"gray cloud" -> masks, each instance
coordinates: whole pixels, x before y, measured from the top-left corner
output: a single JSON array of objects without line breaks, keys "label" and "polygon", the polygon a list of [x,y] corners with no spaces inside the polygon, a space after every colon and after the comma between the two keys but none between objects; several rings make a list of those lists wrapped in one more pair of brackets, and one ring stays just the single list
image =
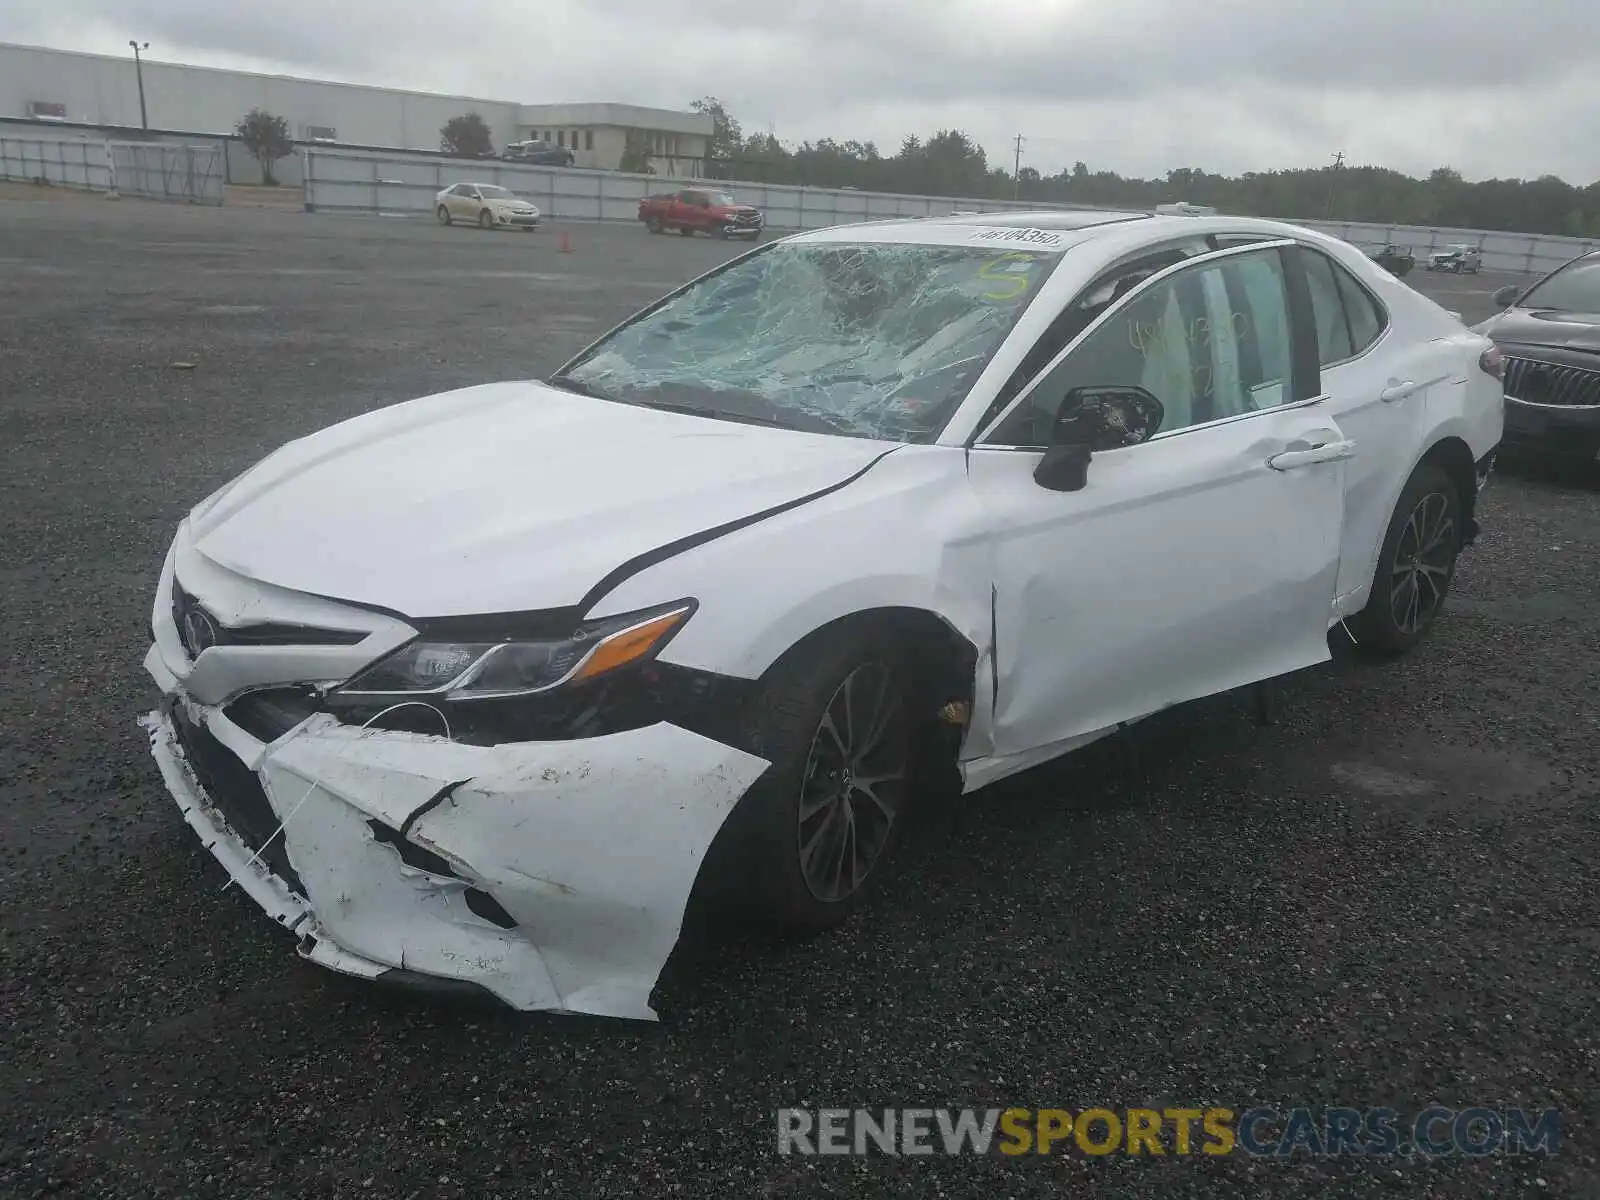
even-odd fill
[{"label": "gray cloud", "polygon": [[1113,6],[1080,0],[793,0],[783,5],[737,0],[547,0],[536,7],[480,0],[401,8],[368,0],[283,0],[271,6],[232,7],[205,0],[144,0],[132,11],[112,0],[63,0],[48,7],[0,0],[0,24],[10,39],[114,51],[131,35],[150,39],[168,60],[248,62],[286,72],[535,102],[604,99],[678,107],[706,92],[720,96],[749,129],[773,128],[786,140],[822,136],[871,138],[891,150],[904,134],[957,126],[976,136],[996,159],[1010,163],[1009,137],[1027,136],[1026,162],[1048,172],[1078,159],[1127,173],[1158,174],[1181,165],[1233,172],[1324,163],[1338,149],[1351,160],[1419,172],[1447,162],[1471,176],[1556,174],[1586,184],[1598,173],[1584,131],[1600,125],[1600,40],[1593,36],[1593,0],[1546,0],[1519,10],[1496,1],[1327,0],[1122,0]]}]

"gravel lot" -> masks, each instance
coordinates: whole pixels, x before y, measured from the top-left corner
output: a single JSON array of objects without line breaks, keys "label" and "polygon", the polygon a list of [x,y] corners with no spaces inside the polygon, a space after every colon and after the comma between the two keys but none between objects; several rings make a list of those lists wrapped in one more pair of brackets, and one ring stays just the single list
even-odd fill
[{"label": "gravel lot", "polygon": [[[279,443],[360,411],[453,386],[544,371],[643,302],[735,249],[592,224],[521,235],[438,228],[428,223],[66,199],[0,201],[0,479],[7,503],[0,543],[0,1099],[0,1194],[97,1196],[994,1195],[1371,1195],[1381,1188],[1442,1196],[1593,1195],[1600,1186],[1599,1032],[1600,744],[1600,487],[1591,476],[1503,470],[1483,505],[1484,538],[1464,561],[1449,619],[1415,657],[1381,670],[1343,662],[1285,682],[1278,724],[1257,729],[1236,697],[1186,707],[1140,727],[1135,772],[1120,745],[1100,746],[931,815],[877,906],[844,931],[789,947],[700,941],[679,950],[658,989],[659,1027],[531,1016],[397,995],[312,968],[197,847],[162,788],[135,718],[154,700],[142,670],[153,584],[175,522],[192,503]],[[1425,1106],[1561,1107],[1561,1154],[1489,1161],[1250,1162],[1244,1159],[790,1159],[775,1155],[773,1109],[783,1105]],[[1417,275],[1408,280],[1479,320],[1501,278]]]}]

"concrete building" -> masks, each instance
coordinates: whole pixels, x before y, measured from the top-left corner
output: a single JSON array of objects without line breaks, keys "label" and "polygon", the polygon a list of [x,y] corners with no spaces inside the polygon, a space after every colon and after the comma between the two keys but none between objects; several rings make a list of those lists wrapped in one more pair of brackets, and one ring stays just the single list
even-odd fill
[{"label": "concrete building", "polygon": [[712,118],[695,113],[616,104],[524,105],[516,102],[392,89],[143,60],[142,71],[146,122],[141,121],[139,82],[133,55],[110,56],[0,43],[0,117],[211,135],[229,135],[240,117],[256,106],[286,119],[293,139],[397,149],[439,150],[440,130],[451,117],[475,110],[489,126],[497,149],[511,142],[540,136],[575,149],[575,166],[617,170],[631,132],[650,147],[651,168],[659,174],[703,174]]},{"label": "concrete building", "polygon": [[518,121],[521,138],[546,140],[574,150],[576,166],[615,169],[622,160],[630,133],[638,136],[649,155],[654,172],[679,177],[704,175],[710,137],[713,131],[713,118],[702,114],[606,103],[589,104],[520,106]]}]

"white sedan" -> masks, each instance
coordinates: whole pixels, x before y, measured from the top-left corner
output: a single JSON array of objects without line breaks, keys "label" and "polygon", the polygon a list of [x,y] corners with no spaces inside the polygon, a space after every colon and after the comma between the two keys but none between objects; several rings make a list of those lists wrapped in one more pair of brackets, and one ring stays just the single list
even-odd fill
[{"label": "white sedan", "polygon": [[442,225],[451,225],[457,220],[475,224],[484,229],[505,228],[536,229],[540,222],[540,211],[535,205],[503,187],[491,184],[462,182],[440,191],[436,196],[435,216]]},{"label": "white sedan", "polygon": [[648,998],[696,888],[788,929],[828,926],[862,903],[927,785],[956,780],[968,792],[1068,752],[1170,705],[1268,680],[1327,660],[1334,625],[1378,655],[1406,652],[1437,622],[1502,430],[1501,363],[1494,345],[1342,242],[1296,226],[1239,218],[1078,212],[970,216],[834,227],[772,242],[711,271],[606,335],[545,381],[501,381],[376,410],[288,444],[199,504],[180,524],[156,589],[148,667],[165,699],[144,721],[167,786],[208,849],[315,962],[358,975],[420,978],[486,989],[514,1007],[653,1018]]}]

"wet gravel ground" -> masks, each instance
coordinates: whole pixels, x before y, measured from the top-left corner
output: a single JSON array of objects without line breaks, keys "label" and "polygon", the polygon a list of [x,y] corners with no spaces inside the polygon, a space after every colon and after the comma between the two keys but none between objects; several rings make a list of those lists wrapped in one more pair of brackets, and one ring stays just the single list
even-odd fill
[{"label": "wet gravel ground", "polygon": [[[154,699],[140,667],[155,576],[175,522],[189,505],[278,443],[365,409],[456,385],[542,372],[648,298],[736,250],[596,225],[522,235],[439,229],[425,223],[70,200],[0,203],[0,664],[0,1195],[303,1196],[1276,1195],[1580,1196],[1598,1193],[1600,803],[1600,485],[1591,474],[1503,470],[1483,505],[1485,536],[1464,562],[1449,618],[1419,653],[1382,669],[1343,661],[1284,682],[1277,724],[1258,729],[1236,696],[1187,707],[1142,725],[1131,748],[1112,742],[926,815],[908,858],[871,910],[841,932],[785,947],[701,937],[673,958],[658,989],[659,1027],[524,1015],[393,994],[309,967],[196,846],[163,791],[135,719]],[[1562,1109],[1560,1153],[1477,1161],[1032,1157],[820,1159],[775,1154],[777,1106],[1387,1106],[1414,1112],[1429,1104]],[[1478,319],[1499,279],[1417,279]]]}]

